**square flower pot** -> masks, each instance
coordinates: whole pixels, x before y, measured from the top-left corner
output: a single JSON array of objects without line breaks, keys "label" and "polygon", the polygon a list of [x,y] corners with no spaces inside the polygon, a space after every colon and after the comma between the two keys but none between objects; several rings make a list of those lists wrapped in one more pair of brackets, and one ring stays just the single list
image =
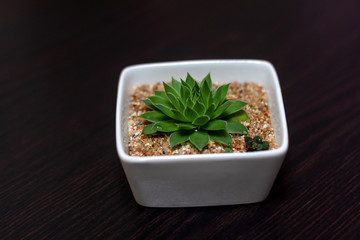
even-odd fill
[{"label": "square flower pot", "polygon": [[[122,71],[119,82],[116,115],[116,144],[119,157],[134,197],[138,204],[150,207],[185,207],[223,205],[253,203],[263,201],[270,191],[288,149],[288,133],[281,91],[277,75],[273,67],[269,62],[258,60],[200,60],[144,64],[127,67]],[[275,133],[275,139],[278,149],[272,150],[255,152],[235,153],[201,154],[168,156],[170,155],[158,156],[135,157],[128,154],[128,117],[131,93],[134,87],[139,84],[148,84],[171,80],[171,77],[184,78],[188,71],[195,79],[199,79],[210,72],[212,76],[213,81],[222,84],[234,81],[242,82],[254,82],[263,86],[268,97],[271,120]]]}]

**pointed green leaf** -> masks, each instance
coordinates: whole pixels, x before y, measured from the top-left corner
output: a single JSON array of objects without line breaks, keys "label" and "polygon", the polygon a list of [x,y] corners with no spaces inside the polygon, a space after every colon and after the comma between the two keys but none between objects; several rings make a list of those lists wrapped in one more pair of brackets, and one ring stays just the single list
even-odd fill
[{"label": "pointed green leaf", "polygon": [[207,85],[210,90],[212,89],[212,82],[211,77],[209,72],[207,75],[203,80]]},{"label": "pointed green leaf", "polygon": [[206,104],[203,100],[201,96],[196,93],[196,95],[194,92],[193,96],[194,94],[194,98],[193,99],[195,103],[198,102],[204,105],[206,109]]},{"label": "pointed green leaf", "polygon": [[229,116],[228,116],[227,120],[230,121],[240,122],[247,121],[249,119],[247,113],[243,110],[241,110],[237,112]]},{"label": "pointed green leaf", "polygon": [[180,97],[176,97],[174,94],[170,93],[167,93],[168,98],[170,102],[179,112],[183,112],[185,108],[184,104],[183,104],[179,98]]},{"label": "pointed green leaf", "polygon": [[149,99],[146,99],[142,100],[147,107],[154,110],[157,110],[157,108],[153,105]]},{"label": "pointed green leaf", "polygon": [[186,80],[186,83],[191,87],[189,88],[193,88],[195,86],[196,82],[188,72],[187,75],[185,82]]},{"label": "pointed green leaf", "polygon": [[210,106],[209,104],[209,107],[205,113],[205,115],[209,116],[210,117],[214,114],[215,106],[215,105],[213,102]]},{"label": "pointed green leaf", "polygon": [[182,114],[184,113],[181,113],[178,111],[174,109],[171,109],[172,113],[173,111],[174,117],[173,119],[178,120],[184,122],[191,122]]},{"label": "pointed green leaf", "polygon": [[205,106],[209,106],[208,105],[210,94],[211,88],[210,90],[206,82],[204,80],[206,79],[204,79],[201,85],[200,91],[201,93],[201,97]]},{"label": "pointed green leaf", "polygon": [[181,110],[182,108],[182,113],[184,111],[185,107],[185,105],[181,102],[179,98],[176,99],[178,100],[180,107]]},{"label": "pointed green leaf", "polygon": [[174,90],[178,93],[180,93],[180,89],[181,85],[180,81],[177,80],[173,78],[172,79],[171,85]]},{"label": "pointed green leaf", "polygon": [[176,124],[175,122],[165,121],[164,122],[160,122],[156,123],[153,127],[154,130],[161,132],[171,132],[179,130],[179,129]]},{"label": "pointed green leaf", "polygon": [[212,116],[212,119],[214,119],[218,117],[230,106],[232,101],[230,100],[225,102],[217,108]]},{"label": "pointed green leaf", "polygon": [[170,102],[167,97],[166,99],[162,97],[154,95],[155,96],[149,96],[148,98],[155,107],[158,103],[159,104],[163,105],[169,108],[172,108],[172,106]]},{"label": "pointed green leaf", "polygon": [[200,91],[200,87],[198,82],[196,80],[195,83],[193,87],[192,88],[193,93],[194,93],[198,94]]},{"label": "pointed green leaf", "polygon": [[195,119],[192,123],[193,124],[198,126],[202,126],[206,124],[210,119],[210,117],[205,115],[201,116],[200,116]]},{"label": "pointed green leaf", "polygon": [[180,98],[183,104],[186,105],[186,104],[188,100],[189,98],[190,100],[190,92],[189,88],[184,85],[181,85],[180,92]]},{"label": "pointed green leaf", "polygon": [[208,123],[201,127],[201,129],[216,131],[217,130],[225,130],[227,129],[227,125],[226,121],[220,120],[212,120],[208,122]]},{"label": "pointed green leaf", "polygon": [[191,133],[193,133],[190,131],[176,131],[170,135],[170,146],[173,147],[184,142],[188,141]]},{"label": "pointed green leaf", "polygon": [[180,105],[178,98],[176,98],[174,94],[170,92],[168,94],[167,92],[167,97],[169,100],[172,106],[176,108],[179,112],[182,112],[184,110],[182,106],[183,106],[182,104]]},{"label": "pointed green leaf", "polygon": [[194,108],[193,107],[195,104],[195,102],[190,98],[188,98],[186,102],[186,106],[190,108]]},{"label": "pointed green leaf", "polygon": [[139,116],[139,117],[151,122],[159,122],[169,120],[170,118],[166,115],[161,112],[157,111],[149,111]]},{"label": "pointed green leaf", "polygon": [[146,125],[142,131],[142,134],[150,134],[148,135],[155,134],[157,132],[153,127],[156,125],[154,124],[148,124],[150,125]]},{"label": "pointed green leaf", "polygon": [[172,93],[177,97],[179,97],[179,95],[175,89],[164,82],[163,81],[163,85],[166,93],[172,92],[170,93]]},{"label": "pointed green leaf", "polygon": [[217,107],[221,104],[222,104],[226,97],[228,91],[229,85],[230,84],[226,84],[224,85],[223,85],[216,89],[216,91],[215,91],[213,99],[214,99],[215,107]]},{"label": "pointed green leaf", "polygon": [[248,129],[242,124],[238,122],[232,121],[228,121],[227,124],[227,132],[231,133],[240,134],[248,134]]},{"label": "pointed green leaf", "polygon": [[207,132],[199,130],[200,131],[195,131],[190,135],[189,139],[192,144],[199,150],[201,151],[203,147],[204,147],[208,144],[209,140],[209,134]]},{"label": "pointed green leaf", "polygon": [[176,115],[174,114],[172,110],[175,110],[167,107],[167,106],[160,104],[155,104],[154,106],[158,109],[163,113],[171,118],[176,119]]},{"label": "pointed green leaf", "polygon": [[230,104],[228,108],[226,108],[226,109],[221,115],[220,117],[225,117],[230,115],[239,111],[245,106],[248,104],[248,103],[238,100],[233,101],[235,100],[231,101],[231,106]]},{"label": "pointed green leaf", "polygon": [[210,106],[213,102],[214,104],[213,95],[212,91],[211,90],[210,93],[208,101],[208,106]]},{"label": "pointed green leaf", "polygon": [[192,86],[190,85],[182,79],[181,80],[181,85],[183,85],[189,89],[190,91],[192,88]]},{"label": "pointed green leaf", "polygon": [[223,144],[227,146],[232,147],[232,139],[231,135],[227,133],[224,131],[211,131],[207,133],[209,133],[210,139],[216,142]]},{"label": "pointed green leaf", "polygon": [[206,109],[204,105],[205,104],[201,104],[203,103],[197,101],[193,107],[193,109],[198,115],[202,115],[204,114]]},{"label": "pointed green leaf", "polygon": [[196,112],[190,108],[188,107],[186,107],[183,114],[189,121],[193,121],[198,116]]},{"label": "pointed green leaf", "polygon": [[154,94],[157,96],[159,96],[166,99],[167,97],[166,92],[162,91],[154,91]]},{"label": "pointed green leaf", "polygon": [[187,130],[191,130],[197,128],[197,126],[190,123],[177,123],[178,128],[180,129]]},{"label": "pointed green leaf", "polygon": [[230,153],[233,152],[232,148],[226,148],[224,149],[226,153]]}]

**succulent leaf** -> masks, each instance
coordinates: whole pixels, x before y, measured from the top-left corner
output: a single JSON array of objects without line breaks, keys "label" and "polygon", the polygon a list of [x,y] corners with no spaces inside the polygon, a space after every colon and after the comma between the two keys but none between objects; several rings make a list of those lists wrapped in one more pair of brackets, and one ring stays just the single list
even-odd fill
[{"label": "succulent leaf", "polygon": [[172,87],[167,84],[168,83],[163,82],[163,85],[166,93],[172,92],[170,93],[172,93],[176,96],[179,97],[179,93],[177,93],[177,91]]},{"label": "succulent leaf", "polygon": [[159,104],[166,106],[167,108],[171,108],[173,107],[169,100],[166,97],[166,99],[162,97],[156,95],[152,96],[148,97],[148,98],[155,107],[158,103]]},{"label": "succulent leaf", "polygon": [[229,85],[230,84],[225,84],[227,85],[223,85],[216,89],[215,94],[214,92],[214,96],[213,100],[214,98],[215,107],[218,107],[225,99],[228,91]]},{"label": "succulent leaf", "polygon": [[210,116],[208,117],[213,116],[215,109],[215,104],[213,103],[210,105],[209,106],[207,110],[206,109],[205,115]]},{"label": "succulent leaf", "polygon": [[236,113],[229,116],[227,117],[228,121],[233,121],[240,122],[247,121],[249,119],[247,113],[243,110],[241,110],[237,112]]},{"label": "succulent leaf", "polygon": [[186,105],[191,108],[193,108],[193,107],[195,104],[195,102],[190,98],[188,98],[186,102]]},{"label": "succulent leaf", "polygon": [[240,134],[248,134],[248,129],[242,124],[238,122],[232,121],[228,121],[227,124],[227,132],[231,133]]},{"label": "succulent leaf", "polygon": [[208,144],[210,137],[209,139],[209,134],[205,131],[198,130],[200,131],[195,131],[190,135],[189,139],[192,144],[198,149],[201,151],[203,147],[204,147]]},{"label": "succulent leaf", "polygon": [[173,110],[175,109],[171,109],[164,105],[160,104],[155,104],[154,106],[166,115],[170,117],[171,118],[176,119],[176,116],[172,110]]},{"label": "succulent leaf", "polygon": [[181,108],[179,102],[175,96],[174,94],[169,92],[170,93],[166,93],[166,97],[170,100],[169,101],[171,104],[172,105],[179,111],[181,111]]},{"label": "succulent leaf", "polygon": [[196,128],[199,127],[190,123],[177,123],[177,127],[180,129],[185,130],[191,130]]},{"label": "succulent leaf", "polygon": [[213,94],[211,90],[210,93],[208,101],[208,105],[209,107],[212,103],[213,105],[214,99],[213,98]]},{"label": "succulent leaf", "polygon": [[171,85],[174,90],[179,94],[180,92],[181,83],[177,80],[173,78],[172,79]]},{"label": "succulent leaf", "polygon": [[154,130],[161,132],[171,132],[179,130],[179,129],[175,122],[168,121],[165,121],[156,123],[155,124],[153,127]]},{"label": "succulent leaf", "polygon": [[172,148],[177,145],[187,141],[189,140],[190,134],[193,132],[188,131],[184,131],[180,130],[180,131],[173,132],[170,136],[170,145]]},{"label": "succulent leaf", "polygon": [[145,126],[142,132],[142,134],[147,134],[151,135],[156,133],[157,132],[153,127],[156,125],[154,124],[150,124],[146,126]]},{"label": "succulent leaf", "polygon": [[210,94],[211,89],[210,89],[205,81],[205,78],[202,83],[200,88],[201,96],[202,101],[205,106],[208,106]]},{"label": "succulent leaf", "polygon": [[163,121],[170,120],[170,118],[166,115],[161,112],[157,111],[149,111],[139,116],[139,117],[149,121],[155,123]]},{"label": "succulent leaf", "polygon": [[199,95],[195,94],[193,94],[192,102],[194,102],[195,104],[193,105],[197,104],[195,103],[198,102],[202,103],[201,98],[200,100]]},{"label": "succulent leaf", "polygon": [[228,148],[228,147],[224,149],[226,153],[231,153],[232,151],[233,153],[232,148]]},{"label": "succulent leaf", "polygon": [[213,120],[214,119],[218,117],[232,104],[232,100],[229,100],[227,101],[222,104],[217,108],[212,116]]},{"label": "succulent leaf", "polygon": [[210,117],[205,115],[201,116],[200,116],[196,118],[195,119],[192,123],[193,124],[198,126],[202,126],[206,124],[210,119]]},{"label": "succulent leaf", "polygon": [[208,122],[208,123],[201,127],[201,129],[213,131],[222,130],[226,130],[227,128],[227,122],[223,120],[212,120]]},{"label": "succulent leaf", "polygon": [[221,115],[220,117],[225,117],[235,113],[239,111],[245,106],[247,105],[247,103],[242,101],[237,100],[235,101],[231,101],[231,103]]},{"label": "succulent leaf", "polygon": [[182,79],[181,80],[181,85],[184,85],[185,86],[190,90],[194,87],[187,82]]},{"label": "succulent leaf", "polygon": [[154,110],[157,110],[157,108],[153,105],[149,99],[146,99],[142,100],[147,107]]},{"label": "succulent leaf", "polygon": [[210,139],[216,142],[223,144],[227,146],[232,147],[232,138],[230,134],[229,134],[225,131],[212,131],[210,132],[209,133]]},{"label": "succulent leaf", "polygon": [[181,85],[180,94],[180,98],[183,104],[186,105],[188,100],[190,99],[190,95],[191,91],[190,90],[187,86],[183,85]]},{"label": "succulent leaf", "polygon": [[190,87],[191,88],[192,88],[197,84],[195,80],[193,78],[188,72],[187,75],[185,82],[186,80],[186,82]]},{"label": "succulent leaf", "polygon": [[200,91],[200,87],[198,82],[195,81],[195,85],[192,87],[192,91],[194,95],[198,96]]},{"label": "succulent leaf", "polygon": [[[189,120],[182,114],[184,113],[181,113],[178,111],[174,109],[171,110],[174,115],[175,117],[176,115],[176,120],[178,120],[184,122],[189,122]],[[173,119],[175,119],[174,117]]]},{"label": "succulent leaf", "polygon": [[154,95],[157,96],[161,97],[166,99],[167,98],[167,94],[163,91],[154,91]]},{"label": "succulent leaf", "polygon": [[201,115],[205,114],[206,108],[204,104],[198,101],[196,101],[194,107],[193,105],[193,110],[199,115]]},{"label": "succulent leaf", "polygon": [[191,120],[197,118],[198,116],[198,114],[192,109],[190,107],[187,107],[184,109],[184,113],[183,114],[188,120],[189,121],[191,122]]},{"label": "succulent leaf", "polygon": [[202,81],[207,84],[207,86],[211,91],[212,87],[212,82],[211,77],[209,72],[204,79]]}]

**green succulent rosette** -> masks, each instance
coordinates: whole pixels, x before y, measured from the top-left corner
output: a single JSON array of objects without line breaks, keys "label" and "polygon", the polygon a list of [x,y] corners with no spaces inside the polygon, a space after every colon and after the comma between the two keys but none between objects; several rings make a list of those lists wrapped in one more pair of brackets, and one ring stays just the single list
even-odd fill
[{"label": "green succulent rosette", "polygon": [[243,109],[248,103],[238,100],[227,100],[226,97],[229,88],[229,84],[222,85],[216,89],[213,89],[210,73],[199,83],[188,73],[185,81],[181,79],[179,81],[173,78],[170,85],[163,81],[164,91],[154,91],[154,95],[142,101],[152,110],[145,113],[139,116],[151,123],[144,127],[142,134],[154,135],[164,133],[171,133],[170,138],[170,143],[171,147],[188,141],[200,151],[208,144],[210,139],[226,146],[232,149],[232,137],[229,133],[238,134],[248,134],[248,129],[240,122],[247,121],[248,117],[247,113]]}]

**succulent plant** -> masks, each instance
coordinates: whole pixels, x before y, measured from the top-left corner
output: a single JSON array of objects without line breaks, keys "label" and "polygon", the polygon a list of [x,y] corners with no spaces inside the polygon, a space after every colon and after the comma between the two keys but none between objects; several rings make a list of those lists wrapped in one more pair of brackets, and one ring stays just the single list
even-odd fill
[{"label": "succulent plant", "polygon": [[248,151],[258,151],[265,150],[269,149],[269,143],[265,141],[262,141],[261,137],[257,136],[256,135],[253,139],[250,137],[245,137],[246,149]]},{"label": "succulent plant", "polygon": [[184,142],[189,141],[200,151],[208,144],[210,139],[226,146],[232,148],[232,136],[228,133],[243,134],[248,134],[247,128],[239,122],[248,120],[248,114],[241,109],[248,103],[238,100],[226,100],[229,84],[222,85],[216,89],[213,89],[210,73],[199,83],[188,73],[185,81],[181,79],[179,81],[173,78],[170,85],[163,81],[164,91],[154,91],[154,95],[149,97],[143,101],[147,107],[154,110],[143,113],[140,117],[152,123],[144,127],[142,134],[147,134],[154,135],[164,133],[171,133],[170,138],[170,145],[173,147]]}]

